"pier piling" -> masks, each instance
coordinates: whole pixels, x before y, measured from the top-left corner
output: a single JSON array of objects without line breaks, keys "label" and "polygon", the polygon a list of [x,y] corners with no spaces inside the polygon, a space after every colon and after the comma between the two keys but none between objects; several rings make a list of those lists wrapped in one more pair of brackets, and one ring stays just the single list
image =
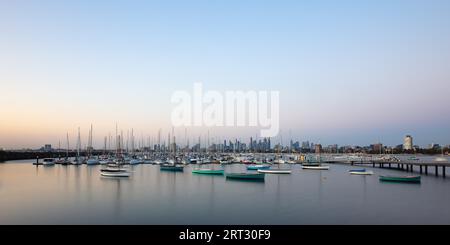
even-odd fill
[{"label": "pier piling", "polygon": [[438,176],[438,167],[436,164],[435,169],[435,176]]}]

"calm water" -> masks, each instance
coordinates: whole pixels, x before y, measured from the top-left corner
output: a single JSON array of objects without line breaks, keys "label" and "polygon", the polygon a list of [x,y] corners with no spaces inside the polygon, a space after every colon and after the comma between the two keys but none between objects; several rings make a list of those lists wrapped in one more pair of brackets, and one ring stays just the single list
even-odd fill
[{"label": "calm water", "polygon": [[[378,179],[378,174],[400,174],[404,172],[382,169],[372,169],[376,173],[371,176],[350,176],[347,171],[352,167],[343,165],[332,165],[329,171],[302,170],[300,165],[292,165],[293,175],[267,175],[264,183],[254,182],[230,181],[221,176],[193,175],[191,171],[193,166],[186,167],[184,173],[161,172],[158,165],[141,165],[130,167],[134,171],[130,179],[110,179],[100,177],[99,170],[101,166],[64,166],[56,165],[52,167],[32,166],[31,161],[13,161],[0,164],[0,224],[450,224],[450,178],[422,176],[422,184],[409,184],[381,183]],[[226,171],[244,170],[246,166],[237,164],[226,166]]]}]

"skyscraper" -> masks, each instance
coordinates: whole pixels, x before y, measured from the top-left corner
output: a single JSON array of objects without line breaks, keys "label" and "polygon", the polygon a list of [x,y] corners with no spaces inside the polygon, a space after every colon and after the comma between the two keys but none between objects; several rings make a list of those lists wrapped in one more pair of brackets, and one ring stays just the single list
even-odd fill
[{"label": "skyscraper", "polygon": [[412,150],[413,148],[413,140],[412,136],[408,135],[406,135],[404,139],[403,148],[403,150]]}]

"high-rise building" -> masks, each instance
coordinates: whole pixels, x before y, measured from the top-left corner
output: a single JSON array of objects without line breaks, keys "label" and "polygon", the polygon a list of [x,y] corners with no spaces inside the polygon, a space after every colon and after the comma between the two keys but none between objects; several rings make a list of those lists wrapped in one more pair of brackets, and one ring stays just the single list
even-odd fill
[{"label": "high-rise building", "polygon": [[403,148],[403,150],[412,150],[413,148],[413,140],[412,136],[408,135],[406,135],[404,139]]},{"label": "high-rise building", "polygon": [[316,144],[314,148],[315,149],[315,153],[317,154],[321,153],[322,149],[322,145],[320,144]]}]

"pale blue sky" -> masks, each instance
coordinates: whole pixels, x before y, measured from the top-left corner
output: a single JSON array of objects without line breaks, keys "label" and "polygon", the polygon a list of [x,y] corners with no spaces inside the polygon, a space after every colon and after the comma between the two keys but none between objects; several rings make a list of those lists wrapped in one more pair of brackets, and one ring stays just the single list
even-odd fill
[{"label": "pale blue sky", "polygon": [[[450,144],[450,44],[450,1],[445,0],[352,1],[211,1],[0,1],[0,82],[3,92],[0,101],[4,117],[0,125],[0,147],[38,146],[46,142],[56,143],[68,131],[73,135],[77,127],[81,126],[86,136],[89,123],[94,123],[98,143],[103,135],[113,131],[116,121],[124,128],[134,128],[145,135],[154,135],[160,127],[170,128],[170,96],[173,91],[181,89],[192,90],[193,82],[203,82],[206,90],[279,90],[281,94],[281,126],[286,138],[290,129],[294,138],[329,144],[369,144],[379,141],[392,145],[400,144],[405,134],[412,134],[418,144],[425,145],[432,142]],[[255,132],[245,133],[237,129],[235,133],[226,131],[230,137],[247,137]],[[217,135],[226,133],[220,129],[214,129]]]}]

